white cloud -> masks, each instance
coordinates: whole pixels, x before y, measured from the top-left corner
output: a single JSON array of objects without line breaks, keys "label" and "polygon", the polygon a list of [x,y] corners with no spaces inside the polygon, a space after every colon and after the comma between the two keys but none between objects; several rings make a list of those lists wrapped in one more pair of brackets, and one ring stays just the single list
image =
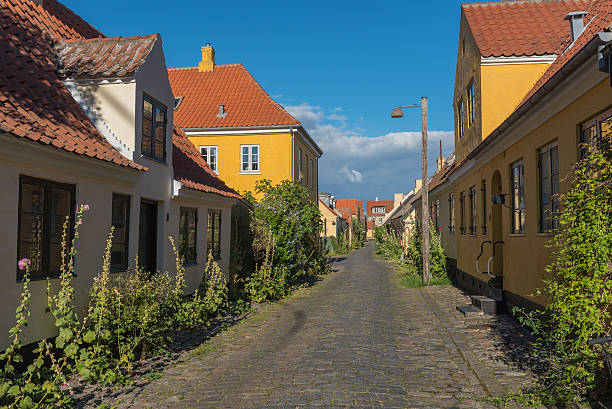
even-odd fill
[{"label": "white cloud", "polygon": [[338,171],[337,172],[337,173],[345,178],[350,182],[355,183],[360,183],[363,181],[363,177],[361,173],[359,171],[352,169],[349,170],[347,167],[344,167]]},{"label": "white cloud", "polygon": [[[347,128],[345,121],[347,117],[333,113],[328,114],[320,107],[304,103],[305,104],[284,107],[302,123],[309,133],[323,150],[324,154],[319,161],[319,190],[329,192],[340,198],[354,197],[372,201],[376,196],[387,199],[392,199],[395,192],[408,193],[414,186],[414,180],[421,177],[421,132],[393,132],[373,137],[364,135],[364,131],[359,128]],[[429,155],[428,166],[430,175],[435,170],[436,158],[439,154],[439,143],[441,139],[445,156],[453,151],[453,131],[430,131],[428,135]],[[335,108],[332,112],[341,112]],[[345,118],[340,120],[335,115]]]}]

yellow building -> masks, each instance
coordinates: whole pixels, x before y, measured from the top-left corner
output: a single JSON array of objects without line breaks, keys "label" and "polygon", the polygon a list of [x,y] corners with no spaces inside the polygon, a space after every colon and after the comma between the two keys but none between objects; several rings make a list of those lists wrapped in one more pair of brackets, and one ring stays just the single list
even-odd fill
[{"label": "yellow building", "polygon": [[274,184],[284,180],[299,180],[310,192],[314,201],[317,197],[318,187],[318,159],[323,153],[298,120],[287,112],[267,94],[242,64],[215,65],[215,50],[208,43],[202,50],[202,59],[197,67],[174,68],[167,70],[175,99],[174,121],[182,128],[216,173],[231,187],[240,192],[248,191],[255,192],[255,181],[268,178]]},{"label": "yellow building", "polygon": [[[448,264],[455,264],[458,282],[473,293],[500,296],[507,307],[517,305],[535,308],[546,303],[546,298],[531,296],[544,285],[542,278],[549,263],[552,249],[547,247],[558,228],[559,194],[569,189],[565,177],[580,157],[582,145],[601,136],[612,119],[612,92],[608,66],[601,50],[611,49],[612,34],[607,29],[612,24],[612,16],[601,8],[612,9],[612,0],[591,2],[560,1],[556,2],[497,2],[463,5],[454,100],[456,122],[455,135],[455,160],[447,165],[438,182],[430,186],[430,206],[438,220],[447,254],[457,257]],[[489,57],[516,63],[490,65],[482,64]],[[554,62],[538,62],[543,56],[550,56]],[[420,201],[413,206],[420,212]],[[527,24],[521,19],[530,16]]]}]

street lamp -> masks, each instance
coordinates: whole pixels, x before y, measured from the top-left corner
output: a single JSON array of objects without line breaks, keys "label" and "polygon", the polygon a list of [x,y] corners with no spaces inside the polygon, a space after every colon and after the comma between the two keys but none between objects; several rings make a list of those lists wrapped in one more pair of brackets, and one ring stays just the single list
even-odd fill
[{"label": "street lamp", "polygon": [[417,104],[402,106],[396,106],[391,113],[391,118],[402,118],[404,115],[402,108],[416,108],[420,107],[422,112],[422,187],[421,189],[422,193],[421,197],[422,201],[422,245],[423,267],[423,282],[429,286],[431,277],[430,275],[429,248],[429,226],[428,203],[428,187],[427,164],[427,105],[428,101],[427,97],[421,97],[421,104]]}]

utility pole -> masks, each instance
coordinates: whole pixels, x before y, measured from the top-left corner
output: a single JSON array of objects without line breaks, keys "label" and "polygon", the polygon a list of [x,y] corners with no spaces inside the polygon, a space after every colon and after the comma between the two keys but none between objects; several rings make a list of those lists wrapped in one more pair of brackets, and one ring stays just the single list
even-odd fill
[{"label": "utility pole", "polygon": [[421,197],[422,201],[422,246],[423,256],[423,281],[426,286],[430,284],[429,229],[428,194],[427,158],[427,97],[421,97],[421,104],[415,104],[403,106],[396,106],[391,113],[391,118],[402,118],[404,115],[402,108],[415,108],[420,107],[422,112],[422,193]]},{"label": "utility pole", "polygon": [[428,156],[427,151],[428,148],[427,143],[427,113],[428,109],[427,104],[428,102],[427,97],[422,97],[421,101],[422,119],[422,204],[422,246],[423,268],[423,281],[425,285],[430,285],[430,255],[429,234],[428,189],[428,183],[427,160]]}]

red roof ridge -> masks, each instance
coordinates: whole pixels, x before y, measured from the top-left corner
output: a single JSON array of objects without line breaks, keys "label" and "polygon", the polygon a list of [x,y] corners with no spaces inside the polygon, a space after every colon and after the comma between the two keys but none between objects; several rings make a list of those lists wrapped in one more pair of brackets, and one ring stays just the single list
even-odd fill
[{"label": "red roof ridge", "polygon": [[[233,67],[240,66],[244,67],[244,63],[232,63],[228,64],[223,64],[215,65],[214,67],[215,69],[229,67]],[[182,70],[197,69],[200,67],[196,66],[188,66],[184,67],[180,67],[166,68],[169,70]]]},{"label": "red roof ridge", "polygon": [[68,43],[81,42],[103,42],[118,41],[123,40],[125,41],[147,39],[150,38],[157,37],[161,38],[161,36],[158,32],[154,34],[139,36],[134,36],[124,37],[120,36],[108,37],[81,38],[60,39],[59,42]]}]

